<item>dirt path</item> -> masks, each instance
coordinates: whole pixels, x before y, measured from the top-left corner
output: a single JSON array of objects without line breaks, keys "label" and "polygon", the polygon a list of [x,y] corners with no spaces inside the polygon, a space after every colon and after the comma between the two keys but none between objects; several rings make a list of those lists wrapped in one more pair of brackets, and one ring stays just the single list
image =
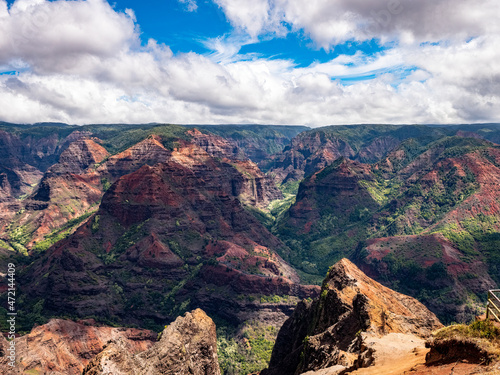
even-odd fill
[{"label": "dirt path", "polygon": [[349,374],[364,375],[400,375],[410,370],[417,365],[425,363],[425,356],[429,350],[425,348],[425,341],[417,336],[406,334],[392,333],[381,338],[374,337],[367,339],[367,345],[374,350],[375,364],[367,368],[359,369]]},{"label": "dirt path", "polygon": [[442,365],[436,366],[431,366],[419,365],[410,371],[402,373],[402,375],[468,375],[482,374],[485,375],[487,374],[492,375],[500,375],[500,371],[489,371],[485,367],[476,364],[462,363],[453,363],[451,364]]},{"label": "dirt path", "polygon": [[374,350],[375,363],[371,367],[359,369],[350,373],[354,375],[474,375],[478,374],[487,375],[500,375],[500,364],[493,365],[489,367],[468,363],[459,362],[434,366],[425,366],[425,357],[429,350],[425,348],[425,341],[416,336],[392,333],[381,338],[375,337],[366,339],[367,346]]}]

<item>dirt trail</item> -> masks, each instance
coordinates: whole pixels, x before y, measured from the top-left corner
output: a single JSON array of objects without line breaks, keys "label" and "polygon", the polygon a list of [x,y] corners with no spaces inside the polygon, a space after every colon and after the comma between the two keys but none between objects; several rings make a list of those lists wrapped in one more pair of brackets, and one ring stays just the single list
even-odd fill
[{"label": "dirt trail", "polygon": [[425,356],[429,350],[425,348],[425,340],[413,335],[396,333],[392,333],[380,338],[374,337],[367,339],[367,345],[374,350],[375,364],[367,368],[359,369],[349,374],[364,375],[400,375],[411,370],[414,366],[425,363]]},{"label": "dirt trail", "polygon": [[488,367],[470,363],[462,362],[432,366],[425,366],[425,357],[429,350],[425,348],[425,341],[419,337],[406,334],[392,333],[381,338],[374,337],[366,339],[367,346],[375,351],[373,355],[375,358],[375,364],[367,368],[364,368],[348,373],[354,375],[463,375],[473,375],[477,374],[486,375],[500,375],[500,363]]},{"label": "dirt trail", "polygon": [[500,370],[488,369],[482,366],[476,364],[464,363],[454,363],[450,364],[435,366],[430,366],[428,367],[422,364],[417,366],[410,371],[404,372],[400,374],[404,375],[471,375],[479,374],[486,375],[500,375]]}]

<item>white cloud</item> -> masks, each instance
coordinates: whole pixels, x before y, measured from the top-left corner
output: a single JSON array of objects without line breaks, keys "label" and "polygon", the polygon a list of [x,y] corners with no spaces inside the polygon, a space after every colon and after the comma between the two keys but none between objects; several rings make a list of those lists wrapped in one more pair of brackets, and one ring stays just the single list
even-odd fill
[{"label": "white cloud", "polygon": [[6,15],[5,10],[5,1],[1,0],[0,10],[2,32],[0,36],[0,63],[5,63],[15,59],[21,59],[31,64],[33,68],[42,71],[52,71],[59,72],[71,68],[75,60],[82,58],[112,56],[120,52],[122,48],[134,43],[139,43],[138,36],[134,29],[133,13],[116,13],[105,0],[71,1],[16,0]]},{"label": "white cloud", "polygon": [[[377,4],[387,7],[389,3],[354,0],[331,1],[315,0],[304,2],[256,0],[254,14],[245,7],[246,1],[217,0],[237,30],[234,34],[206,42],[215,52],[205,57],[194,53],[174,55],[169,47],[151,40],[144,47],[139,44],[139,31],[133,11],[117,12],[103,0],[43,1],[17,0],[9,10],[5,1],[0,0],[0,71],[17,70],[18,76],[0,75],[0,120],[16,122],[60,121],[69,123],[142,122],[202,123],[264,123],[321,125],[347,123],[447,123],[485,121],[498,121],[500,113],[500,33],[491,19],[495,6],[490,0],[470,8],[470,1],[454,1],[456,12],[440,19],[439,6],[428,0],[401,2],[407,14],[401,12],[382,29],[370,30],[370,15]],[[319,45],[330,46],[332,41],[363,37],[371,32],[400,42],[393,48],[373,56],[358,53],[353,56],[342,55],[328,62],[297,68],[291,60],[265,60],[256,56],[237,56],[239,46],[256,40],[263,33],[283,33],[282,19],[308,32]],[[374,74],[376,78],[344,85],[338,80]],[[415,22],[419,16],[427,28],[421,30]],[[402,76],[395,70],[413,68]],[[436,10],[436,15],[428,16],[424,9]],[[483,24],[471,25],[480,17],[484,17]],[[420,45],[422,40],[438,42]],[[470,18],[465,17],[465,8],[470,12]]]},{"label": "white cloud", "polygon": [[398,40],[409,42],[437,41],[447,39],[462,39],[499,31],[498,13],[500,15],[500,3],[496,0],[484,0],[479,3],[474,0],[370,0],[310,0],[306,1],[290,0],[214,0],[223,10],[233,26],[248,33],[252,37],[268,33],[284,34],[283,23],[287,23],[295,30],[303,30],[321,47],[328,49],[337,44],[350,40],[369,40],[373,38],[379,38],[383,40]]},{"label": "white cloud", "polygon": [[184,5],[185,9],[189,12],[193,12],[197,10],[198,8],[198,6],[196,0],[178,0],[179,2],[180,3]]}]

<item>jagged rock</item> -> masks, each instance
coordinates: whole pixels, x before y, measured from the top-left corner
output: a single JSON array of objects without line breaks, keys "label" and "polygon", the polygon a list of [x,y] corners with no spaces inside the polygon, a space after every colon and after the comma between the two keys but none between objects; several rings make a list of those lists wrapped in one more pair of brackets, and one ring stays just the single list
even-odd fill
[{"label": "jagged rock", "polygon": [[390,290],[368,277],[346,258],[332,267],[323,283],[321,297],[311,303],[301,302],[279,332],[268,369],[262,372],[263,375],[278,375],[297,374],[331,368],[333,366],[343,366],[345,370],[368,366],[376,360],[375,352],[378,345],[370,344],[373,338],[385,337],[390,334],[402,334],[405,341],[428,337],[434,329],[442,327],[437,318],[420,303],[412,298]]},{"label": "jagged rock", "polygon": [[178,318],[162,332],[161,339],[146,351],[138,354],[130,353],[124,345],[122,340],[112,342],[84,368],[82,375],[99,375],[103,374],[126,375],[188,374],[197,375],[220,375],[217,353],[216,327],[212,320],[200,309],[197,309]]},{"label": "jagged rock", "polygon": [[79,375],[88,362],[104,349],[109,340],[120,340],[125,350],[130,353],[142,352],[150,348],[156,340],[156,334],[152,331],[128,328],[117,328],[96,326],[94,321],[75,322],[61,319],[53,319],[49,323],[36,327],[28,334],[15,339],[16,353],[16,365],[13,371],[8,364],[10,360],[6,357],[10,354],[6,351],[8,341],[0,334],[0,374],[20,374],[24,373],[62,375]]}]

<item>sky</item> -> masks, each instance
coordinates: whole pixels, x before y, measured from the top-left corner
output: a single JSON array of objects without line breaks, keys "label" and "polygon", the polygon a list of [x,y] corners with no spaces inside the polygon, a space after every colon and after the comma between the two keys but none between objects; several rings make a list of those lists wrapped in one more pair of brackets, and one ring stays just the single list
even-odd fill
[{"label": "sky", "polygon": [[0,121],[27,123],[52,121],[73,124],[106,123],[247,124],[292,124],[313,126],[371,123],[430,123],[434,124],[500,122],[500,0],[300,0],[119,0],[112,2],[97,0],[48,1],[44,0],[0,0]]}]

